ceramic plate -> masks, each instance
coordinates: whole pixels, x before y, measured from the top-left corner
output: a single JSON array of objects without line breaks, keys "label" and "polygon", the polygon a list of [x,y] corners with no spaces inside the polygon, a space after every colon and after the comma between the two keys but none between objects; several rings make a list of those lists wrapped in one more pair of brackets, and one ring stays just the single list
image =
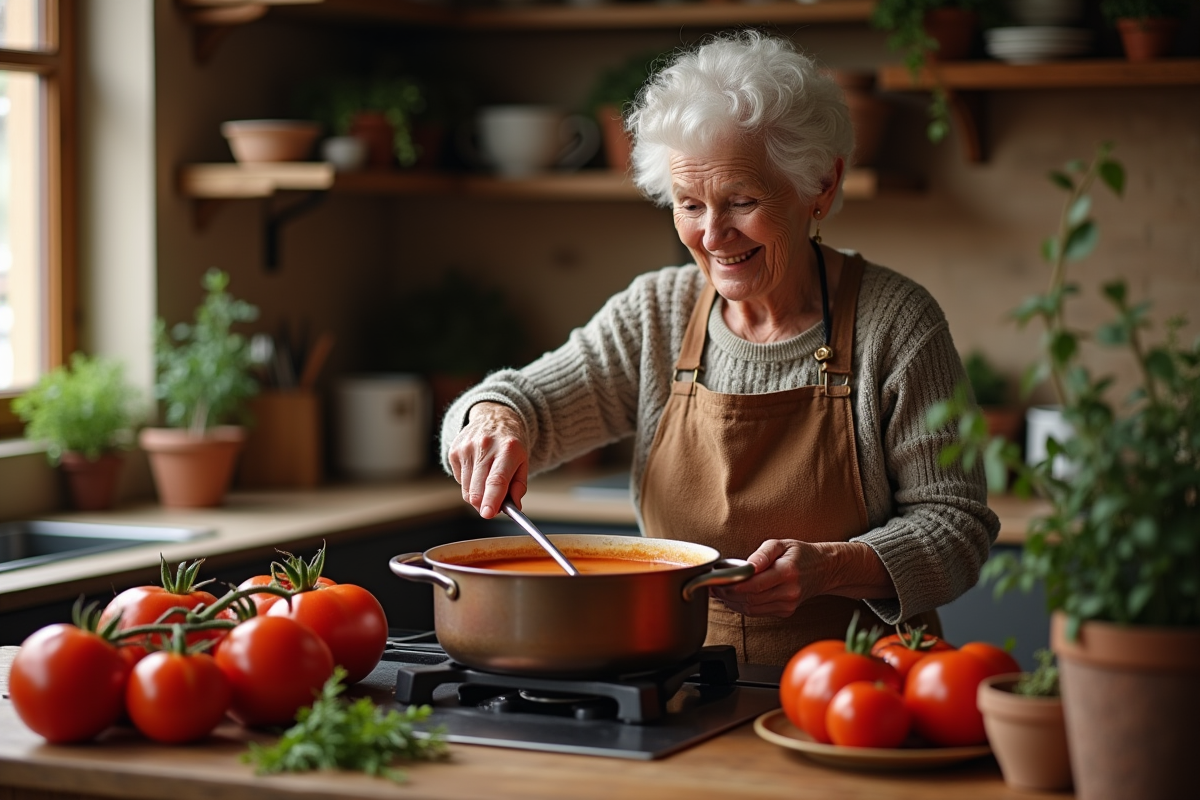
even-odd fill
[{"label": "ceramic plate", "polygon": [[806,733],[792,725],[780,708],[760,716],[755,720],[754,729],[759,736],[772,743],[798,751],[815,761],[840,768],[859,770],[920,770],[953,764],[985,756],[991,753],[989,746],[926,748],[854,748],[817,743]]}]

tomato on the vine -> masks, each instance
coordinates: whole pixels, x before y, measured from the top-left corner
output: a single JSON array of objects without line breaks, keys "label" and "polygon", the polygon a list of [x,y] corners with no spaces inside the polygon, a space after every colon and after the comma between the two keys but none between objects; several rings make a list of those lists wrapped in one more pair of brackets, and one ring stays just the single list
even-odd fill
[{"label": "tomato on the vine", "polygon": [[112,627],[96,632],[97,616],[92,608],[82,611],[76,608],[76,624],[53,624],[37,630],[24,641],[10,668],[8,693],[17,714],[27,727],[51,742],[62,743],[86,741],[96,736],[118,720],[124,709],[124,694],[132,663],[106,638]]},{"label": "tomato on the vine", "polygon": [[975,654],[961,649],[930,654],[921,660],[912,668],[904,687],[905,702],[913,716],[913,727],[918,734],[934,744],[944,746],[965,746],[981,744],[987,741],[982,716],[977,707],[977,693],[980,682],[991,675],[997,674],[989,664]]},{"label": "tomato on the vine", "polygon": [[909,733],[911,725],[911,715],[901,694],[893,688],[879,682],[857,681],[843,686],[831,699],[827,709],[825,722],[829,737],[834,745],[856,747],[895,748],[903,744]]},{"label": "tomato on the vine", "polygon": [[[237,590],[246,590],[261,586],[275,585],[285,589],[293,588],[287,579],[279,576],[271,575],[257,575],[247,579],[237,586]],[[257,592],[250,595],[250,599],[254,602],[259,616],[266,614],[270,607],[283,598],[278,595],[265,592]],[[336,582],[326,577],[322,576],[317,579],[317,584],[321,586],[334,586]]]},{"label": "tomato on the vine", "polygon": [[925,633],[923,628],[915,628],[903,633],[897,633],[882,637],[873,645],[871,653],[891,665],[905,679],[915,664],[930,653],[956,649],[937,636]]},{"label": "tomato on the vine", "polygon": [[843,640],[828,639],[812,642],[795,653],[785,667],[780,682],[780,696],[781,706],[788,719],[797,727],[801,727],[799,711],[800,693],[807,678],[820,666],[834,656],[846,652],[846,646]]},{"label": "tomato on the vine", "polygon": [[279,568],[285,573],[287,581],[296,593],[285,601],[272,604],[265,614],[293,618],[314,630],[330,648],[336,664],[345,668],[347,685],[358,682],[367,676],[377,665],[385,649],[388,632],[386,615],[379,601],[368,590],[353,584],[322,585],[320,575],[325,559],[325,550],[323,546],[309,564],[290,554]]},{"label": "tomato on the vine", "polygon": [[826,725],[826,711],[834,695],[845,686],[855,681],[880,682],[898,692],[902,690],[902,682],[896,670],[880,659],[860,653],[846,652],[832,658],[817,668],[804,683],[799,700],[799,715],[802,728],[818,742],[827,743],[831,741]]},{"label": "tomato on the vine", "polygon": [[279,725],[290,723],[299,708],[311,704],[324,683],[333,674],[334,660],[329,648],[313,630],[295,620],[280,616],[253,617],[234,627],[221,642],[215,656],[216,662],[233,689],[228,714],[246,726]]},{"label": "tomato on the vine", "polygon": [[126,709],[135,727],[150,739],[166,743],[184,743],[198,740],[208,735],[223,719],[230,703],[232,692],[229,682],[212,656],[207,653],[186,651],[180,630],[171,644],[171,649],[152,652],[136,664],[130,676],[125,695]]},{"label": "tomato on the vine", "polygon": [[[133,627],[161,622],[167,624],[184,621],[185,612],[166,613],[174,608],[195,609],[201,605],[210,606],[217,601],[214,595],[197,587],[195,580],[203,558],[186,565],[181,562],[174,577],[164,559],[160,558],[161,586],[140,586],[127,589],[116,595],[108,604],[101,615],[100,624],[104,625],[119,617],[118,627],[122,630]],[[146,645],[155,637],[148,635],[135,641],[126,641],[125,646],[135,661],[144,657],[148,651]],[[192,644],[205,639],[219,640],[224,634],[223,630],[194,631],[188,634],[188,643]]]},{"label": "tomato on the vine", "polygon": [[1015,658],[1006,650],[990,643],[978,641],[964,643],[959,649],[964,652],[968,652],[986,662],[994,674],[1016,673],[1021,672],[1021,667]]}]

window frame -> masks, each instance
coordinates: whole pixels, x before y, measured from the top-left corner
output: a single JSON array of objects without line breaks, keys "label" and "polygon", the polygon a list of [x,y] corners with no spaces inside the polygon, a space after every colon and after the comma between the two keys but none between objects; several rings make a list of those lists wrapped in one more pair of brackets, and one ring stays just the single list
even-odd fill
[{"label": "window frame", "polygon": [[[42,47],[35,49],[9,49],[0,47],[0,70],[31,72],[41,77],[42,129],[44,133],[45,161],[42,176],[43,218],[42,251],[45,255],[47,306],[47,368],[52,369],[63,364],[78,345],[78,132],[77,75],[78,53],[76,0],[45,0],[45,13],[42,20]],[[21,392],[14,390],[0,390],[0,439],[21,435],[24,426],[11,411],[11,400]]]}]

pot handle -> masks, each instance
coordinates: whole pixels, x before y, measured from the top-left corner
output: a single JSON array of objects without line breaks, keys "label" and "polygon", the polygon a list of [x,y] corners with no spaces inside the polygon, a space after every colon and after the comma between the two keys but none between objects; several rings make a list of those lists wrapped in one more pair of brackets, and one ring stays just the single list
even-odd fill
[{"label": "pot handle", "polygon": [[415,566],[415,562],[423,562],[423,553],[410,553],[390,558],[389,567],[395,575],[413,581],[433,584],[445,590],[448,596],[452,600],[456,599],[459,593],[459,587],[454,580],[430,569],[420,566]]},{"label": "pot handle", "polygon": [[738,559],[727,558],[716,561],[711,571],[700,575],[692,579],[682,587],[682,596],[685,601],[690,601],[694,592],[702,588],[731,584],[743,581],[754,575],[755,571],[754,565],[749,561]]}]

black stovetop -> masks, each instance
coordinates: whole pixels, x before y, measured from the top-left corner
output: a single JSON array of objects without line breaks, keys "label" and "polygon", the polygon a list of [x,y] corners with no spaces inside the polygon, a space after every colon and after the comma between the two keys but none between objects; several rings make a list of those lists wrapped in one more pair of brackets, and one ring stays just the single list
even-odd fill
[{"label": "black stovetop", "polygon": [[434,710],[427,724],[442,727],[449,742],[644,760],[661,758],[706,740],[778,707],[779,668],[737,664],[731,648],[704,648],[693,658],[671,668],[608,680],[565,680],[500,675],[467,668],[448,659],[430,632],[392,635],[379,667],[364,681],[379,689],[394,687],[397,705],[429,704]]}]

